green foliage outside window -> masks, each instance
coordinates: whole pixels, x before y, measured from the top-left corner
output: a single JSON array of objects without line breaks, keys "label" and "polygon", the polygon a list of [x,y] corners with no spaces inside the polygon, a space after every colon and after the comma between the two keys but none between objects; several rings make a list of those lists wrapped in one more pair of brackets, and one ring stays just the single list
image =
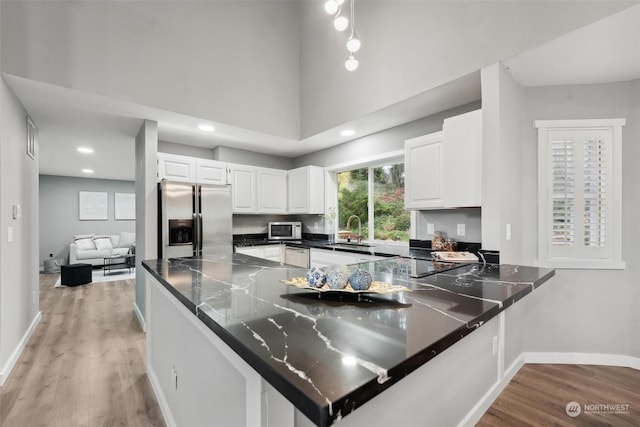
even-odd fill
[{"label": "green foliage outside window", "polygon": [[[362,221],[362,232],[365,239],[372,237],[376,240],[383,240],[408,242],[409,238],[410,218],[404,207],[404,164],[398,164],[372,168],[364,168],[338,173],[338,198],[339,226],[340,230],[346,230],[347,219],[352,215],[357,215]],[[374,230],[373,237],[368,234],[368,205],[369,201],[368,192],[370,171],[373,176]],[[351,220],[350,230],[353,234],[357,234],[357,220]]]}]

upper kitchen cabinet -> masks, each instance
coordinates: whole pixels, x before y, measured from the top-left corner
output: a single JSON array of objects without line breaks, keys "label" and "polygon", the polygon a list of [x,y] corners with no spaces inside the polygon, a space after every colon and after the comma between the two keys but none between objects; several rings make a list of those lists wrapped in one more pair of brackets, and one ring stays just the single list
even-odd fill
[{"label": "upper kitchen cabinet", "polygon": [[[449,118],[444,121],[443,128],[444,143],[443,158],[446,179],[443,180],[444,196],[444,207],[481,207],[482,161],[482,110],[477,110]],[[455,174],[446,173],[446,171],[457,171]]]},{"label": "upper kitchen cabinet", "polygon": [[227,184],[227,165],[225,162],[164,153],[158,153],[158,180],[166,179],[168,180],[204,184]]},{"label": "upper kitchen cabinet", "polygon": [[257,208],[259,213],[268,213],[287,214],[287,171],[275,169],[257,168],[257,191],[258,203]]},{"label": "upper kitchen cabinet", "polygon": [[443,131],[410,139],[405,141],[405,208],[410,209],[424,209],[470,207],[481,206],[482,122],[481,109],[446,119],[443,125]]},{"label": "upper kitchen cabinet", "polygon": [[257,167],[235,164],[228,164],[228,181],[232,189],[232,209],[233,213],[257,213],[256,171]]},{"label": "upper kitchen cabinet", "polygon": [[213,160],[202,160],[198,159],[196,162],[196,182],[200,184],[215,184],[222,185],[227,184],[227,163]]},{"label": "upper kitchen cabinet", "polygon": [[289,213],[314,214],[324,214],[324,201],[325,197],[324,188],[325,177],[324,176],[324,168],[316,166],[307,166],[288,171],[288,187]]},{"label": "upper kitchen cabinet", "polygon": [[162,153],[158,153],[158,180],[166,179],[173,181],[191,182],[192,183],[196,182],[196,159],[191,157]]},{"label": "upper kitchen cabinet", "polygon": [[444,207],[442,182],[443,154],[443,131],[414,138],[405,141],[405,209],[416,209]]}]

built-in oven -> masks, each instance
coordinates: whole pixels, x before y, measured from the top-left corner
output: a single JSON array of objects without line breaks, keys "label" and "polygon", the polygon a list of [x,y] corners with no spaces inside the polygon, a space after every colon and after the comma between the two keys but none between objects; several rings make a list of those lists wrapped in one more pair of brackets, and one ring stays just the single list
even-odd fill
[{"label": "built-in oven", "polygon": [[301,240],[302,236],[302,222],[268,222],[268,240]]},{"label": "built-in oven", "polygon": [[169,246],[173,246],[192,245],[194,237],[194,227],[192,219],[169,219],[169,231],[168,235],[169,239]]}]

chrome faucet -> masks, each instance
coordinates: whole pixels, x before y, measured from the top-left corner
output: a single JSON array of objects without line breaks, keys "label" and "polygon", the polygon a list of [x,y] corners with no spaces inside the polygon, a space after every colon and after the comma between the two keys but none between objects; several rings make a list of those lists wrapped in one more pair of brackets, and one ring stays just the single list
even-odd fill
[{"label": "chrome faucet", "polygon": [[358,221],[358,229],[357,242],[360,243],[362,242],[362,234],[361,219],[356,215],[351,215],[348,219],[346,227],[349,231],[350,229],[350,223],[351,219],[356,218]]}]

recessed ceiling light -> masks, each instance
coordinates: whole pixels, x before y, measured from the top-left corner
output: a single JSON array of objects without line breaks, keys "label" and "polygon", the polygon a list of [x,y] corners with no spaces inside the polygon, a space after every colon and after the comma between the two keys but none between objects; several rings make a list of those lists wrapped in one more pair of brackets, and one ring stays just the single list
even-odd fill
[{"label": "recessed ceiling light", "polygon": [[340,135],[345,136],[351,136],[355,134],[355,131],[348,129],[340,132]]},{"label": "recessed ceiling light", "polygon": [[201,124],[197,126],[199,127],[198,128],[203,131],[210,132],[214,131],[215,130],[214,126],[207,124]]},{"label": "recessed ceiling light", "polygon": [[87,147],[79,147],[78,146],[77,151],[82,153],[89,154],[93,153],[95,151],[91,148]]},{"label": "recessed ceiling light", "polygon": [[94,170],[90,169],[82,169],[82,172],[88,174],[93,174],[94,172]]}]

